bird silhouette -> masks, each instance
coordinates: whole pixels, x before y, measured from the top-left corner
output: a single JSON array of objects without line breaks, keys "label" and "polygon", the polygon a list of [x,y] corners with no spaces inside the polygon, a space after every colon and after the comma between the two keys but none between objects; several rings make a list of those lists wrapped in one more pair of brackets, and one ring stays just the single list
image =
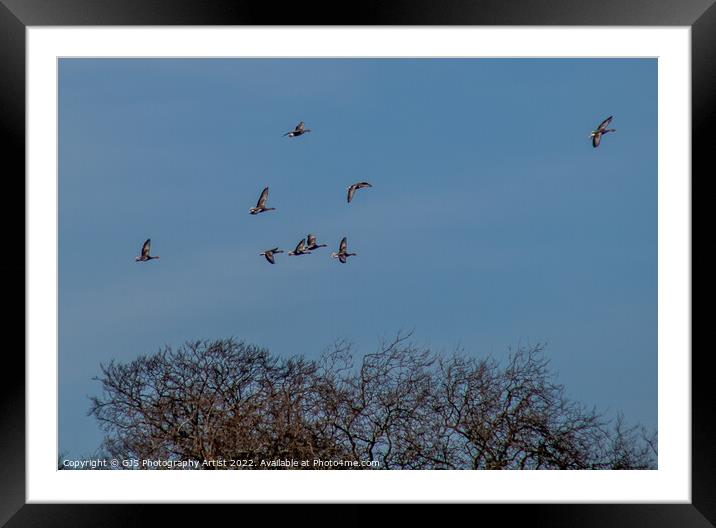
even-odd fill
[{"label": "bird silhouette", "polygon": [[284,251],[279,249],[278,247],[274,248],[266,251],[259,254],[260,256],[264,256],[269,263],[271,264],[275,264],[274,254],[283,253]]},{"label": "bird silhouette", "polygon": [[614,116],[611,116],[606,119],[600,123],[596,130],[593,131],[590,135],[592,142],[594,148],[597,148],[600,144],[602,136],[607,133],[616,131],[616,129],[608,129],[606,128],[610,123]]},{"label": "bird silhouette", "polygon": [[297,137],[309,132],[311,132],[311,129],[306,129],[303,121],[301,121],[293,130],[284,134],[283,133],[283,137],[287,136],[290,137]]},{"label": "bird silhouette", "polygon": [[135,257],[135,262],[143,262],[148,261],[154,259],[159,259],[159,256],[149,256],[150,250],[151,240],[147,239],[143,244],[140,252],[140,256]]},{"label": "bird silhouette", "polygon": [[344,236],[339,245],[339,252],[333,252],[331,255],[332,258],[338,258],[340,262],[345,264],[347,261],[347,257],[354,256],[358,255],[355,253],[347,253],[347,238]]},{"label": "bird silhouette", "polygon": [[347,188],[347,200],[349,204],[351,202],[356,191],[363,188],[372,187],[371,183],[365,182],[358,182],[351,185]]},{"label": "bird silhouette", "polygon": [[265,204],[268,198],[269,191],[269,187],[265,187],[262,192],[259,198],[256,206],[250,209],[250,214],[255,215],[266,211],[275,210],[273,207],[269,208],[266,207]]}]

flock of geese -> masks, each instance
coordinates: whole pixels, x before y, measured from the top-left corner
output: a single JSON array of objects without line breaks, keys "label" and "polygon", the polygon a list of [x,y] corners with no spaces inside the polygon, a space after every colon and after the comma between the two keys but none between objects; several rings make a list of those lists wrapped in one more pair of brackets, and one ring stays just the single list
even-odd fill
[{"label": "flock of geese", "polygon": [[[326,247],[326,244],[317,244],[316,235],[308,234],[305,238],[301,239],[293,251],[288,252],[288,256],[297,256],[309,254],[313,251],[322,247]],[[606,134],[617,130],[608,128],[614,116],[610,116],[601,122],[595,130],[591,132],[590,137],[594,148],[599,147],[602,137]],[[269,194],[269,187],[265,187],[262,191],[255,207],[249,209],[250,215],[255,215],[269,211],[276,210],[276,208],[266,206]],[[336,258],[342,263],[346,263],[348,257],[357,255],[354,253],[349,253],[347,247],[347,237],[343,237],[340,242],[338,251],[331,253],[331,258]],[[143,244],[139,255],[134,259],[138,262],[144,262],[154,259],[159,259],[159,256],[150,256],[151,239],[147,239]],[[350,185],[347,189],[347,202],[351,203],[357,190],[373,186],[369,182],[362,181]],[[312,131],[305,128],[305,124],[302,120],[293,130],[282,135],[291,138],[297,137]],[[275,264],[275,255],[285,251],[276,247],[264,251],[258,255],[263,257],[271,264]]]},{"label": "flock of geese", "polygon": [[[311,254],[311,252],[327,245],[318,243],[315,235],[309,234],[299,242],[293,251],[288,252],[288,256],[297,256]],[[249,209],[250,215],[255,215],[269,211],[275,211],[276,207],[267,207],[266,203],[269,196],[269,187],[265,187],[262,191],[255,207]],[[348,257],[358,255],[347,251],[347,237],[343,237],[340,241],[338,251],[331,253],[331,257],[337,259],[345,265]],[[135,257],[135,262],[145,262],[154,259],[159,259],[160,256],[150,256],[151,239],[147,239],[143,244],[139,256]],[[351,203],[357,190],[373,186],[369,182],[362,181],[350,185],[347,189],[347,202]],[[282,137],[294,138],[312,131],[306,128],[302,120],[293,130],[286,133]],[[285,251],[276,247],[264,251],[258,255],[263,256],[271,264],[275,264],[275,255]]]}]

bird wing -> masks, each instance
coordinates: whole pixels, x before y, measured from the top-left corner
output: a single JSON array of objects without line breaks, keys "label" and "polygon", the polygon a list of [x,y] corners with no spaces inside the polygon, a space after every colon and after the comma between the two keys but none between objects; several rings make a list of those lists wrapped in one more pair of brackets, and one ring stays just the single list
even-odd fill
[{"label": "bird wing", "polygon": [[361,188],[372,187],[372,186],[370,183],[366,182],[360,182],[356,184],[355,184],[357,188]]},{"label": "bird wing", "polygon": [[348,193],[347,198],[348,203],[350,203],[351,202],[356,190],[356,186],[355,185],[351,185],[348,189]]},{"label": "bird wing", "polygon": [[344,237],[341,241],[339,247],[339,253],[344,253],[347,249],[347,237]]},{"label": "bird wing", "polygon": [[266,200],[267,202],[269,189],[267,186],[266,188],[264,188],[258,200],[256,208],[260,208],[264,207]]},{"label": "bird wing", "polygon": [[341,253],[338,257],[340,262],[345,264],[347,261],[346,256],[342,254]]},{"label": "bird wing", "polygon": [[597,130],[604,130],[609,124],[613,118],[613,116],[610,116],[607,118],[599,125]]},{"label": "bird wing", "polygon": [[307,245],[309,246],[313,246],[316,242],[316,236],[311,234],[310,233],[307,237]]},{"label": "bird wing", "polygon": [[303,121],[301,121],[295,128],[296,131],[303,131],[305,127],[305,125]]},{"label": "bird wing", "polygon": [[303,252],[305,247],[305,239],[302,239],[298,244],[295,249],[294,252]]},{"label": "bird wing", "polygon": [[144,243],[141,250],[141,256],[149,256],[151,240],[147,239]]},{"label": "bird wing", "polygon": [[601,139],[602,134],[601,133],[597,133],[593,136],[592,141],[594,149],[595,148],[599,146]]},{"label": "bird wing", "polygon": [[265,257],[268,262],[272,264],[275,264],[274,256],[272,251],[268,251],[265,253]]}]

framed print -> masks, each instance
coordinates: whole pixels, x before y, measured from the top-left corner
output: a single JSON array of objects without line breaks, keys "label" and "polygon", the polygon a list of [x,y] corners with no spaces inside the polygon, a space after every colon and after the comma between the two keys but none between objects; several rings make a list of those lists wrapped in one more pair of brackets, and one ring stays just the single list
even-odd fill
[{"label": "framed print", "polygon": [[349,17],[296,5],[274,12],[254,2],[58,2],[0,0],[4,137],[12,174],[25,174],[25,363],[18,358],[3,390],[3,447],[12,455],[3,469],[0,521],[14,527],[35,524],[90,526],[99,515],[120,525],[146,518],[147,503],[498,503],[541,525],[708,526],[716,522],[710,397],[706,354],[691,347],[691,172],[703,170],[714,105],[716,9],[710,1],[690,1],[676,10],[666,2],[608,3],[571,2],[557,10],[548,2],[367,3]]}]

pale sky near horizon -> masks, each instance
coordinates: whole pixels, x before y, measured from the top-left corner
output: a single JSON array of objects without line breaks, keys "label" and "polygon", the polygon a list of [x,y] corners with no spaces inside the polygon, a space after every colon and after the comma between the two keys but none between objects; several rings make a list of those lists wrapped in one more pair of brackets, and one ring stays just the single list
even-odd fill
[{"label": "pale sky near horizon", "polygon": [[[71,456],[90,454],[104,436],[87,410],[99,388],[100,363],[129,360],[189,340],[235,337],[285,356],[301,353],[312,359],[336,339],[351,340],[359,354],[373,352],[382,339],[414,328],[414,343],[448,353],[460,346],[469,355],[504,357],[508,348],[540,341],[571,398],[612,414],[623,410],[627,421],[657,428],[657,60],[646,59],[60,59],[59,68],[59,450]],[[289,252],[309,231],[329,246],[302,258],[279,254],[273,267],[257,254],[276,245]],[[609,114],[617,131],[604,137],[600,147],[594,150],[588,135]],[[264,186],[270,186],[269,205],[278,210],[251,217],[248,212]],[[356,255],[344,265],[329,257],[343,235]],[[146,237],[161,260],[135,264],[134,259]],[[362,179],[374,184],[346,204],[346,186]],[[281,136],[303,120],[312,133],[293,139]]]}]

